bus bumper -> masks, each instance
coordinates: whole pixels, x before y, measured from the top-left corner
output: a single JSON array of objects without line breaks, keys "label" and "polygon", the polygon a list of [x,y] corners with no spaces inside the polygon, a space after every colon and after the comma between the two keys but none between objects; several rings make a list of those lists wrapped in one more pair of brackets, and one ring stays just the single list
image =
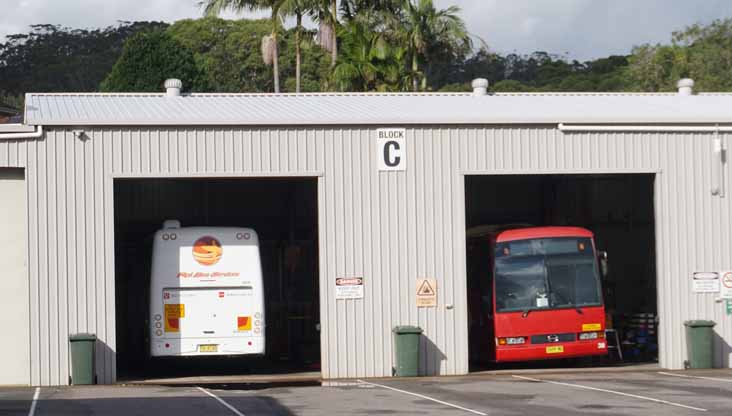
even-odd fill
[{"label": "bus bumper", "polygon": [[499,346],[496,349],[496,362],[525,361],[575,357],[608,355],[607,342],[603,339],[590,341],[563,343],[552,344]]},{"label": "bus bumper", "polygon": [[[227,338],[207,339],[201,338],[187,339],[163,338],[152,341],[150,351],[152,357],[173,356],[201,356],[244,355],[260,355],[265,353],[265,343],[263,337],[238,337],[234,338]],[[211,350],[211,346],[215,346],[215,350]]]}]

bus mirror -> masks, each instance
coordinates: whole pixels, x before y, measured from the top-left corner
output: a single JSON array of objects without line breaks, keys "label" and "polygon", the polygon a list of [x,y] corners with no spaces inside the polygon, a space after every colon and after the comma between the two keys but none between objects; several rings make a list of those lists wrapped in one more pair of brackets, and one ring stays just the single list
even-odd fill
[{"label": "bus mirror", "polygon": [[608,255],[606,251],[601,251],[598,256],[599,260],[600,270],[602,277],[607,277],[608,275]]}]

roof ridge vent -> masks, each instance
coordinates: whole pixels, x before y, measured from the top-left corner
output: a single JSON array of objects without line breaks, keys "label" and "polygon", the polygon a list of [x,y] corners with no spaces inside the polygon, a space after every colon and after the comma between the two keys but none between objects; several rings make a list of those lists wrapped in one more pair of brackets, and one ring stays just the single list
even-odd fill
[{"label": "roof ridge vent", "polygon": [[677,82],[678,95],[683,96],[689,96],[693,95],[693,88],[695,84],[694,80],[689,78],[683,78]]},{"label": "roof ridge vent", "polygon": [[164,86],[166,90],[166,97],[179,97],[181,92],[182,86],[182,81],[179,79],[172,78],[168,79],[164,82]]},{"label": "roof ridge vent", "polygon": [[484,78],[477,78],[472,81],[473,95],[476,96],[486,96],[489,85],[488,80]]}]

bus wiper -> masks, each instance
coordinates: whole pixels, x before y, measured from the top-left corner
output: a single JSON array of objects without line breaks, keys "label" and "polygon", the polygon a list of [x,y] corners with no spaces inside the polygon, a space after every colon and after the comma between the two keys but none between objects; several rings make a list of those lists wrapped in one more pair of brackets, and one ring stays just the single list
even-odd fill
[{"label": "bus wiper", "polygon": [[532,310],[533,309],[527,309],[525,310],[524,310],[522,314],[522,318],[526,318]]}]

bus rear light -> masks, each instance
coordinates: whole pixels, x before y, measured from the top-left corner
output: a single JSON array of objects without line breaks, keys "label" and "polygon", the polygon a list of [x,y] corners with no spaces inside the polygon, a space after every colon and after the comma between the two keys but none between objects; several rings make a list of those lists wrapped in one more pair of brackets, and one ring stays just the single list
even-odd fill
[{"label": "bus rear light", "polygon": [[155,335],[158,336],[162,336],[163,333],[162,330],[158,329],[155,331]]},{"label": "bus rear light", "polygon": [[579,340],[595,340],[599,338],[604,338],[604,334],[601,332],[584,332],[579,334]]},{"label": "bus rear light", "polygon": [[498,338],[498,345],[518,345],[525,344],[526,342],[526,338],[524,337],[508,337],[504,338]]}]

